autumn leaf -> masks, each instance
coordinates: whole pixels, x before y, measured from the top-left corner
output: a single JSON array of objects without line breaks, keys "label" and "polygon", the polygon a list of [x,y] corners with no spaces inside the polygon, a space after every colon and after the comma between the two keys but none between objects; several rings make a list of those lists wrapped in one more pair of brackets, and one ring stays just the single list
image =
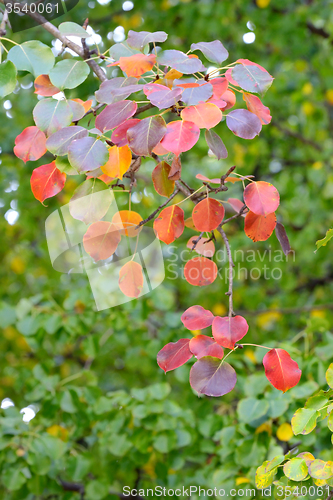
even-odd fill
[{"label": "autumn leaf", "polygon": [[159,215],[155,220],[153,226],[158,238],[166,244],[169,244],[182,235],[184,228],[184,213],[182,209],[176,205],[172,205],[162,210]]},{"label": "autumn leaf", "polygon": [[132,158],[132,154],[128,146],[126,145],[122,147],[113,146],[108,149],[109,155],[108,162],[101,166],[102,172],[112,178],[117,178],[121,180],[129,168],[131,164]]},{"label": "autumn leaf", "polygon": [[30,161],[35,161],[42,157],[47,150],[46,145],[46,135],[35,126],[31,126],[26,128],[16,137],[15,141],[14,154],[25,162]]},{"label": "autumn leaf", "polygon": [[137,298],[141,294],[143,287],[144,282],[142,266],[136,262],[131,260],[124,265],[120,270],[119,275],[119,286],[124,295],[133,298]]},{"label": "autumn leaf", "polygon": [[54,196],[60,192],[63,188],[65,184],[66,178],[66,174],[61,172],[56,167],[55,161],[51,162],[53,163],[43,165],[33,170],[30,182],[32,191],[34,196],[38,200],[42,203],[46,199]]}]

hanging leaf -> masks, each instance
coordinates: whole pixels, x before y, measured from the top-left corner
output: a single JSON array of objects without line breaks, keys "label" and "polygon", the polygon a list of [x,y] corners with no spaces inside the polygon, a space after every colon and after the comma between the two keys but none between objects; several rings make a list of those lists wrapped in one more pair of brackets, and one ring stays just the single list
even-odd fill
[{"label": "hanging leaf", "polygon": [[263,125],[269,124],[271,121],[272,117],[271,117],[269,108],[265,106],[264,105],[258,97],[248,93],[244,92],[243,94],[243,98],[246,103],[248,110],[256,115],[260,120]]},{"label": "hanging leaf", "polygon": [[232,77],[242,89],[246,90],[246,91],[264,94],[273,83],[273,79],[269,73],[265,70],[257,65],[251,64],[236,64],[232,69]]},{"label": "hanging leaf", "polygon": [[226,102],[227,104],[227,106],[223,109],[226,110],[231,108],[235,105],[236,101],[236,97],[235,93],[231,90],[227,89],[224,94],[223,93],[220,99]]},{"label": "hanging leaf", "polygon": [[200,129],[194,123],[185,121],[173,121],[169,123],[168,122],[166,132],[161,142],[162,147],[178,156],[183,152],[190,150],[194,146],[198,140],[200,135]]},{"label": "hanging leaf", "polygon": [[46,97],[50,97],[60,92],[60,90],[52,84],[48,75],[41,74],[34,81],[35,93],[36,94]]},{"label": "hanging leaf", "polygon": [[83,245],[86,252],[93,258],[95,262],[106,259],[113,255],[121,240],[120,234],[116,226],[110,222],[102,221],[91,224],[83,237]]},{"label": "hanging leaf", "polygon": [[144,88],[145,93],[152,104],[160,109],[164,109],[174,105],[178,102],[181,97],[182,89],[178,88],[170,89],[165,86],[153,84],[146,84]]},{"label": "hanging leaf", "polygon": [[148,55],[140,54],[136,54],[128,57],[120,57],[119,62],[114,64],[118,64],[123,72],[129,77],[139,77],[152,69],[156,61],[156,56],[153,54]]},{"label": "hanging leaf", "polygon": [[127,135],[129,146],[134,153],[139,156],[150,156],[154,147],[159,143],[166,133],[167,128],[163,117],[159,116],[152,116],[141,120],[141,122],[137,124],[127,130]]},{"label": "hanging leaf", "polygon": [[71,124],[73,117],[72,109],[66,100],[56,100],[52,98],[46,98],[38,102],[33,111],[33,116],[35,123],[40,130],[46,133],[47,137],[48,136],[63,128],[68,126]]},{"label": "hanging leaf", "polygon": [[129,30],[127,40],[128,45],[136,49],[141,50],[148,44],[154,42],[154,43],[165,42],[168,37],[167,33],[160,31],[155,32],[151,33],[146,31],[137,32],[135,31]]},{"label": "hanging leaf", "polygon": [[32,126],[24,129],[15,139],[14,154],[25,162],[30,161],[35,161],[42,157],[47,150],[46,145],[46,139],[45,134],[41,131],[36,126]]},{"label": "hanging leaf", "polygon": [[207,197],[198,203],[194,208],[192,214],[192,219],[195,226],[198,231],[207,232],[213,231],[219,226],[223,219],[225,211],[222,203],[217,200]]},{"label": "hanging leaf", "polygon": [[166,373],[179,367],[186,363],[193,355],[189,348],[190,339],[181,339],[174,343],[172,342],[166,345],[158,352],[157,357],[157,362],[159,367]]},{"label": "hanging leaf", "polygon": [[103,218],[107,212],[111,204],[113,198],[110,191],[105,183],[98,179],[91,178],[86,180],[76,188],[72,197],[69,203],[69,209],[71,216],[75,219],[83,221],[86,224],[96,222]]},{"label": "hanging leaf", "polygon": [[229,83],[227,79],[223,77],[216,77],[218,78],[214,78],[208,82],[213,86],[213,97],[216,99],[221,99],[221,96],[227,91],[228,85]]},{"label": "hanging leaf", "polygon": [[222,113],[218,107],[213,104],[209,103],[200,103],[200,104],[186,108],[181,111],[181,116],[183,120],[192,122],[196,124],[200,128],[204,128],[209,129],[214,127],[221,121],[222,117]]},{"label": "hanging leaf", "polygon": [[278,240],[284,253],[286,256],[292,251],[290,245],[288,237],[285,229],[283,224],[279,222],[277,222],[275,229],[275,233]]},{"label": "hanging leaf", "polygon": [[270,383],[277,389],[283,392],[285,392],[291,388],[298,384],[302,373],[297,364],[284,349],[272,349],[264,356],[263,361],[266,376]]},{"label": "hanging leaf", "polygon": [[131,77],[128,78],[124,77],[117,77],[105,81],[101,83],[99,90],[95,92],[95,96],[97,101],[101,103],[110,104],[124,99],[134,92],[141,90],[143,87],[141,84],[139,87],[137,78]]},{"label": "hanging leaf", "polygon": [[247,321],[243,317],[238,315],[234,317],[215,317],[212,326],[212,330],[213,336],[217,343],[222,346],[230,349],[234,349],[235,343],[242,339],[247,333],[249,327]]},{"label": "hanging leaf", "polygon": [[125,235],[129,237],[137,237],[137,236],[141,229],[136,227],[139,225],[143,218],[136,212],[127,210],[123,210],[116,213],[113,217],[112,221],[117,227],[121,235]]},{"label": "hanging leaf", "polygon": [[181,320],[185,327],[190,330],[200,330],[211,326],[214,319],[214,316],[212,312],[208,310],[205,310],[202,306],[196,305],[187,309],[181,316]]},{"label": "hanging leaf", "polygon": [[137,104],[132,101],[123,100],[109,105],[97,116],[95,123],[96,127],[103,132],[114,129],[124,122],[129,118],[134,115],[137,109]]},{"label": "hanging leaf", "polygon": [[299,408],[295,413],[291,421],[292,428],[294,435],[302,434],[305,435],[311,433],[316,426],[317,420],[321,413],[315,409]]},{"label": "hanging leaf", "polygon": [[66,178],[66,174],[62,173],[58,170],[54,161],[52,163],[44,165],[34,169],[30,181],[32,190],[34,197],[42,203],[46,199],[54,196],[58,194],[63,188],[65,184]]},{"label": "hanging leaf", "polygon": [[195,243],[195,246],[194,251],[200,255],[201,255],[208,258],[214,257],[213,256],[215,252],[215,246],[213,241],[211,241],[207,238],[201,238],[196,244],[197,237],[195,236],[190,238],[187,244],[187,248],[192,249]]},{"label": "hanging leaf", "polygon": [[219,345],[216,342],[213,338],[203,335],[198,335],[191,339],[190,342],[189,347],[191,351],[197,359],[207,356],[211,356],[222,360],[224,353],[223,348]]},{"label": "hanging leaf", "polygon": [[156,155],[161,156],[168,154],[169,152],[162,147],[160,142],[154,147],[153,151]]},{"label": "hanging leaf", "polygon": [[175,182],[170,180],[168,177],[171,169],[170,165],[164,161],[161,161],[155,168],[152,173],[152,178],[154,186],[156,192],[162,196],[166,197],[170,197],[174,190]]},{"label": "hanging leaf", "polygon": [[174,156],[173,161],[172,159],[171,169],[169,173],[169,180],[171,181],[175,181],[180,179],[181,177],[181,167],[182,169],[181,161],[179,156]]},{"label": "hanging leaf", "polygon": [[179,237],[180,237],[184,230],[184,214],[183,210],[179,207],[175,205],[171,205],[161,211],[159,215],[155,220],[153,226],[159,240],[163,241],[164,243],[169,244]]},{"label": "hanging leaf", "polygon": [[210,42],[206,42],[192,43],[191,46],[191,51],[200,50],[206,58],[210,61],[215,63],[220,64],[227,59],[229,55],[228,51],[224,48],[223,44],[218,40]]},{"label": "hanging leaf", "polygon": [[33,40],[22,43],[21,45],[16,45],[10,49],[7,56],[7,60],[12,61],[16,67],[17,70],[30,72],[36,77],[42,74],[48,74],[51,69],[54,65],[55,59],[51,48],[37,40]]},{"label": "hanging leaf", "polygon": [[212,130],[206,130],[205,133],[205,138],[208,146],[213,153],[217,158],[218,160],[220,159],[224,159],[228,157],[228,153],[226,148],[222,140],[217,133]]},{"label": "hanging leaf", "polygon": [[138,124],[141,120],[139,119],[128,119],[116,128],[112,133],[111,137],[111,141],[119,147],[122,147],[128,144],[127,131],[129,129],[133,127]]},{"label": "hanging leaf", "polygon": [[[233,198],[229,198],[227,201],[236,213],[239,213],[242,208],[243,208],[244,204],[241,200]],[[244,213],[243,212],[242,217],[246,217],[246,213]]]},{"label": "hanging leaf", "polygon": [[218,271],[216,264],[212,261],[204,257],[195,257],[186,263],[184,270],[184,274],[185,278],[191,285],[196,286],[206,286],[212,283],[216,279]]},{"label": "hanging leaf", "polygon": [[305,460],[299,457],[295,457],[290,460],[284,464],[283,469],[285,476],[293,481],[302,481],[307,477],[308,473],[308,468],[306,463]]},{"label": "hanging leaf", "polygon": [[0,64],[0,96],[1,98],[13,92],[16,86],[17,80],[17,70],[14,64],[10,60],[6,60]]},{"label": "hanging leaf", "polygon": [[279,205],[280,201],[279,194],[276,188],[272,184],[262,181],[252,182],[245,187],[244,194],[244,201],[248,208],[257,215],[261,215],[265,216],[271,213],[275,212]]},{"label": "hanging leaf", "polygon": [[250,211],[246,214],[245,221],[245,225],[244,229],[247,236],[255,242],[258,241],[266,241],[270,237],[273,232],[276,225],[276,216],[274,212],[267,215],[266,216],[258,215]]},{"label": "hanging leaf", "polygon": [[90,68],[87,63],[73,59],[64,59],[56,64],[49,73],[50,80],[53,85],[61,89],[71,89],[75,88],[85,81],[88,76],[90,72]]},{"label": "hanging leaf", "polygon": [[143,289],[144,280],[142,266],[138,263],[131,260],[124,265],[120,270],[119,275],[119,287],[123,294],[128,297],[135,298],[139,297]]},{"label": "hanging leaf", "polygon": [[73,140],[68,147],[68,158],[71,165],[79,172],[91,172],[104,165],[105,165],[109,158],[108,150],[104,143],[99,140],[92,137],[84,137],[84,138]]},{"label": "hanging leaf", "polygon": [[262,128],[261,122],[257,116],[247,110],[241,109],[236,110],[232,111],[227,115],[226,120],[227,127],[237,136],[244,139],[252,139],[259,134]]},{"label": "hanging leaf", "polygon": [[168,66],[179,71],[184,74],[190,74],[195,73],[199,71],[201,72],[206,70],[201,61],[197,58],[192,58],[180,51],[176,50],[166,50],[159,53],[157,58],[158,64]]},{"label": "hanging leaf", "polygon": [[68,149],[73,140],[80,139],[88,136],[88,131],[84,128],[80,126],[73,126],[69,127],[66,127],[59,130],[53,134],[47,139],[46,144],[47,149],[53,154],[59,156],[63,156],[68,153]]},{"label": "hanging leaf", "polygon": [[72,22],[64,22],[60,24],[58,28],[61,33],[66,36],[74,36],[82,38],[87,38],[91,36],[84,28],[76,23]]},{"label": "hanging leaf", "polygon": [[132,154],[128,146],[126,145],[122,147],[113,146],[108,149],[109,154],[109,158],[107,162],[103,165],[101,167],[102,172],[113,178],[122,179],[124,175],[130,167],[132,159]]},{"label": "hanging leaf", "polygon": [[237,378],[235,370],[227,363],[223,363],[218,358],[207,356],[198,360],[192,367],[190,373],[190,384],[193,389],[199,393],[209,396],[218,397],[222,396],[232,391],[236,384]]},{"label": "hanging leaf", "polygon": [[192,217],[187,218],[184,222],[185,227],[186,227],[195,231],[197,231],[193,223]]}]

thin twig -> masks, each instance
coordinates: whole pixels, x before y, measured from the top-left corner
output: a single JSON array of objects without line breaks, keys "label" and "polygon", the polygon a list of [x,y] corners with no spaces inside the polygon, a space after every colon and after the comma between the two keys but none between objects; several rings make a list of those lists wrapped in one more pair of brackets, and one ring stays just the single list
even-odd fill
[{"label": "thin twig", "polygon": [[221,226],[222,226],[227,223],[243,215],[246,210],[247,210],[247,206],[244,204],[238,213],[228,218],[223,221],[222,220]]},{"label": "thin twig", "polygon": [[144,220],[139,223],[137,227],[138,228],[153,219],[158,212],[163,208],[178,194],[179,190],[177,188],[167,200],[166,202],[162,204],[148,217]]},{"label": "thin twig", "polygon": [[230,246],[228,239],[223,229],[219,226],[217,229],[218,231],[221,235],[224,241],[227,251],[228,258],[229,262],[229,283],[228,292],[225,294],[229,296],[229,315],[230,319],[232,317],[234,313],[233,308],[233,273],[234,263],[232,257]]}]

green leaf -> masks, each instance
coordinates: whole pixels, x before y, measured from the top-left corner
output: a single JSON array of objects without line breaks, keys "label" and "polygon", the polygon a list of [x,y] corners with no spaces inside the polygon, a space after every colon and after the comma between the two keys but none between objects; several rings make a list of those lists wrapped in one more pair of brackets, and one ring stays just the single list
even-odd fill
[{"label": "green leaf", "polygon": [[267,401],[263,399],[259,400],[255,398],[244,398],[238,405],[238,411],[239,417],[244,423],[249,423],[262,417],[266,415],[266,414],[269,409],[269,405]]},{"label": "green leaf", "polygon": [[325,236],[323,239],[316,241],[317,250],[316,251],[321,247],[324,246],[326,246],[328,242],[332,239],[333,235],[333,228],[327,231]]},{"label": "green leaf", "polygon": [[333,363],[331,363],[327,371],[326,372],[326,380],[328,385],[332,388],[333,388]]},{"label": "green leaf", "polygon": [[316,459],[310,463],[309,468],[309,473],[312,478],[317,479],[325,480],[331,478],[333,475],[333,462],[330,461],[326,462],[322,460],[318,459]]},{"label": "green leaf", "polygon": [[73,118],[73,113],[70,106],[66,100],[58,100],[51,98],[47,98],[38,102],[33,111],[33,118],[38,128],[48,136],[54,133],[64,127],[69,126]]},{"label": "green leaf", "polygon": [[301,458],[293,458],[284,464],[283,470],[285,475],[290,479],[294,481],[301,481],[307,477],[308,473],[308,469],[305,460]]},{"label": "green leaf", "polygon": [[315,395],[310,397],[307,401],[305,405],[305,408],[319,410],[327,404],[329,399],[323,390],[322,390],[317,394]]},{"label": "green leaf", "polygon": [[82,38],[87,38],[91,36],[84,28],[77,24],[73,22],[64,22],[60,24],[58,28],[61,33],[66,36],[76,36]]},{"label": "green leaf", "polygon": [[328,427],[331,432],[333,432],[333,411],[331,411],[331,413],[329,415],[327,423]]},{"label": "green leaf", "polygon": [[0,97],[3,97],[13,92],[16,86],[17,80],[17,71],[15,65],[10,60],[6,60],[0,64]]},{"label": "green leaf", "polygon": [[277,467],[273,469],[268,472],[266,472],[266,467],[269,462],[270,461],[266,461],[257,469],[255,477],[255,482],[256,486],[258,489],[262,489],[266,488],[272,484],[275,475],[277,471]]},{"label": "green leaf", "polygon": [[292,429],[295,435],[301,434],[305,435],[310,433],[316,426],[316,422],[320,414],[316,409],[312,409],[300,408],[295,413],[291,421]]},{"label": "green leaf", "polygon": [[60,402],[60,406],[62,410],[68,413],[74,413],[77,411],[77,407],[74,404],[72,396],[70,391],[65,391],[62,395]]},{"label": "green leaf", "polygon": [[109,489],[108,484],[97,480],[93,480],[87,485],[85,493],[85,499],[88,500],[101,500],[107,496],[108,496],[108,491]]},{"label": "green leaf", "polygon": [[26,478],[19,468],[11,468],[6,470],[2,475],[2,481],[4,485],[8,490],[12,491],[19,490],[23,485],[26,481]]},{"label": "green leaf", "polygon": [[42,74],[48,74],[51,69],[54,65],[55,59],[51,48],[39,41],[35,40],[31,40],[15,46],[10,49],[8,53],[7,59],[13,62],[18,70],[27,71],[31,73],[36,77]]},{"label": "green leaf", "polygon": [[57,63],[51,71],[50,70],[49,76],[52,84],[60,89],[71,89],[75,88],[79,85],[85,81],[89,74],[90,70],[89,66],[85,62],[72,59],[66,59]]}]

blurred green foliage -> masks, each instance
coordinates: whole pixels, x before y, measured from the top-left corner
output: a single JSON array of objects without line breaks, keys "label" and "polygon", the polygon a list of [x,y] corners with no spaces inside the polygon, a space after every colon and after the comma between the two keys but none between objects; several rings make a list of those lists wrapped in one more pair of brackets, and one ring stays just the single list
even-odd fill
[{"label": "blurred green foliage", "polygon": [[[24,164],[12,154],[15,137],[32,122],[32,110],[36,103],[31,74],[20,74],[20,86],[0,110],[1,162],[1,301],[0,398],[10,398],[15,405],[0,411],[0,490],[3,500],[76,499],[96,500],[119,497],[125,484],[135,488],[198,486],[209,488],[253,488],[256,469],[263,462],[296,447],[324,460],[333,460],[329,431],[325,422],[318,422],[317,432],[296,437],[285,431],[295,411],[316,391],[327,388],[325,373],[332,359],[332,311],[315,306],[331,302],[333,271],[330,243],[314,253],[316,243],[332,225],[333,171],[333,77],[331,61],[333,24],[331,2],[268,0],[223,2],[219,1],[135,0],[133,9],[125,12],[118,0],[105,4],[82,0],[69,14],[57,20],[81,23],[89,16],[89,25],[103,38],[98,49],[105,52],[115,34],[130,30],[166,31],[170,36],[164,47],[187,51],[192,42],[220,39],[230,52],[230,60],[244,57],[263,65],[276,79],[263,101],[271,109],[272,121],[253,142],[237,138],[222,124],[219,131],[229,151],[229,159],[218,162],[208,157],[204,138],[183,158],[183,178],[197,188],[196,173],[216,177],[235,164],[239,173],[254,174],[258,179],[272,181],[281,194],[280,218],[288,232],[295,255],[281,261],[273,260],[280,247],[274,235],[269,241],[255,244],[244,235],[241,220],[227,225],[232,249],[241,251],[235,261],[243,269],[235,279],[234,310],[241,311],[251,324],[247,341],[286,348],[304,371],[299,385],[283,396],[270,386],[263,373],[262,353],[249,347],[229,357],[239,376],[235,391],[222,398],[198,398],[191,390],[187,380],[191,362],[166,377],[156,364],[156,354],[164,344],[188,335],[180,321],[181,312],[196,303],[223,315],[227,306],[226,260],[218,262],[223,278],[204,290],[189,286],[181,276],[175,279],[175,254],[178,268],[183,264],[180,253],[194,232],[186,229],[177,247],[164,248],[168,279],[149,296],[114,309],[96,313],[88,281],[84,275],[61,275],[52,269],[47,250],[44,227],[46,217],[69,200],[80,180],[71,176],[63,192],[43,207],[33,198],[29,183],[32,169],[46,161]],[[145,161],[137,189],[141,216],[148,216],[161,201],[147,182],[155,162]],[[52,37],[39,27],[12,35],[17,43],[36,38],[50,45]],[[90,98],[98,88],[98,80],[91,75],[79,88],[68,93],[70,97]],[[251,45],[243,42],[249,20],[257,38]],[[30,407],[37,415],[28,423],[23,422],[20,409]],[[240,187],[232,186],[226,196],[240,197]],[[190,217],[192,203],[186,202],[183,207]],[[119,195],[117,202],[125,207],[128,199]],[[6,221],[17,214],[18,218],[13,225]],[[265,264],[268,268],[266,280],[262,272]],[[114,68],[107,68],[110,77]]]}]

